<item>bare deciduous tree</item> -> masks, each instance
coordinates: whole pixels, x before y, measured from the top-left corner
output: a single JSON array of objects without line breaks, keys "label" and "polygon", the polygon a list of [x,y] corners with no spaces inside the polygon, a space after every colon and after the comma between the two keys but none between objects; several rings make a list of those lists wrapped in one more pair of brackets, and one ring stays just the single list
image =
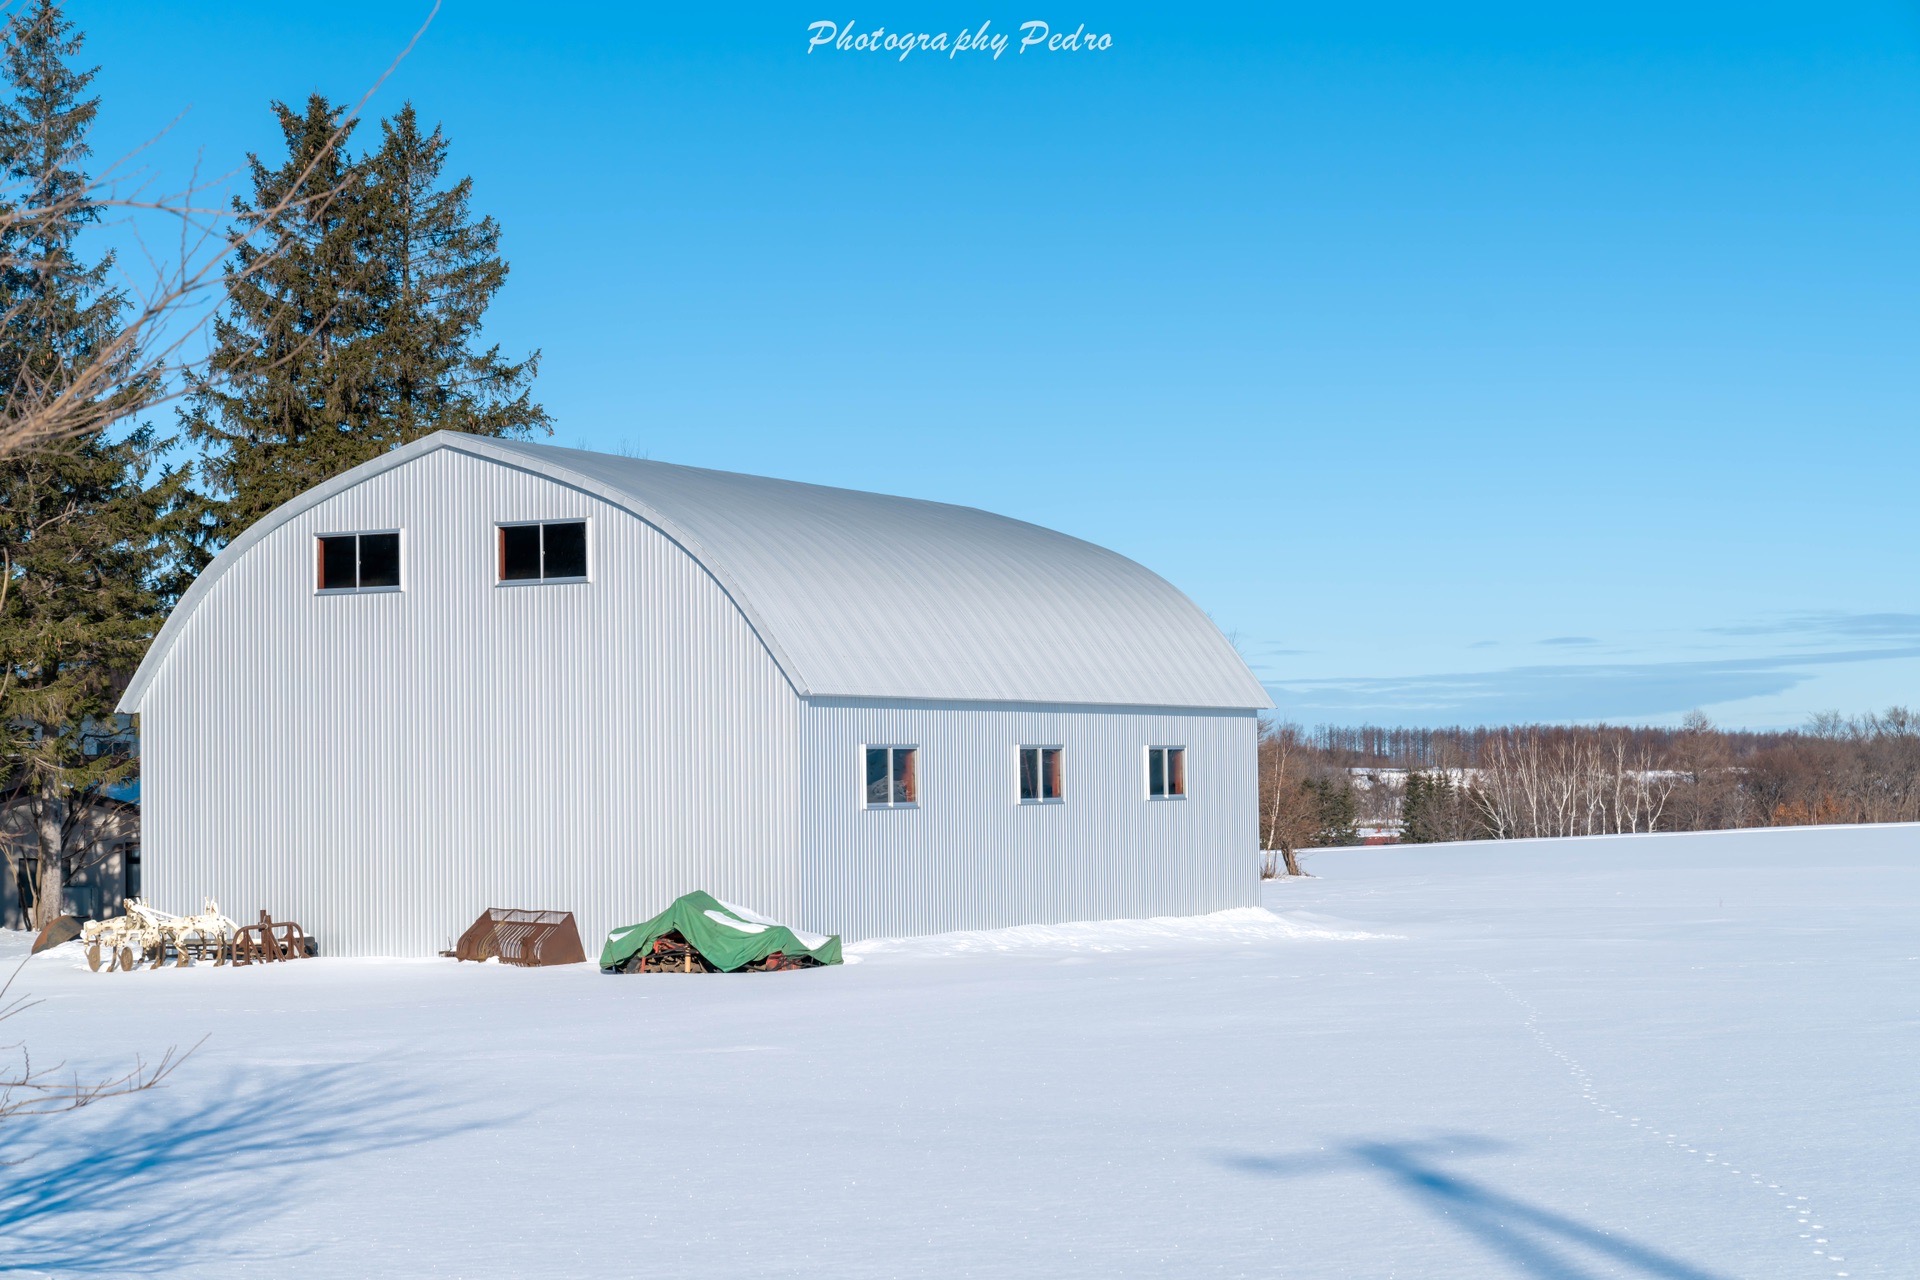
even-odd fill
[{"label": "bare deciduous tree", "polygon": [[[1391,826],[1389,792],[1398,791],[1404,838],[1415,842],[1720,829],[1756,825],[1920,821],[1920,716],[1898,706],[1853,718],[1823,713],[1799,731],[1722,730],[1696,710],[1675,727],[1528,725],[1434,729],[1322,726],[1306,734],[1292,727],[1285,756],[1287,771],[1310,780],[1344,776],[1365,782],[1368,821]],[[1262,739],[1261,830],[1270,847],[1276,795],[1265,783],[1275,763],[1269,741]]]},{"label": "bare deciduous tree", "polygon": [[1605,729],[1547,734],[1530,727],[1494,736],[1485,747],[1472,792],[1489,833],[1498,839],[1626,833],[1656,830],[1677,783],[1671,772],[1657,768],[1646,748],[1633,749],[1625,732]]},{"label": "bare deciduous tree", "polygon": [[1301,727],[1287,722],[1266,726],[1259,743],[1259,769],[1263,878],[1275,878],[1281,869],[1274,859],[1276,853],[1289,876],[1303,875],[1296,856],[1297,850],[1311,842],[1321,825],[1319,797],[1307,786],[1309,753]]},{"label": "bare deciduous tree", "polygon": [[[204,368],[197,338],[229,290],[247,277],[226,270],[226,259],[253,228],[228,224],[232,210],[211,197],[226,184],[227,174],[207,180],[197,169],[179,187],[167,188],[138,167],[141,158],[171,127],[107,167],[98,176],[76,183],[67,181],[75,156],[51,156],[39,172],[0,174],[0,272],[34,275],[63,269],[57,261],[31,250],[39,229],[115,217],[136,247],[139,264],[118,263],[118,284],[129,304],[122,318],[81,359],[21,370],[0,392],[0,456],[9,456],[95,433],[182,395],[184,374]],[[439,8],[438,2],[395,60],[342,120],[342,134],[427,30]],[[283,208],[265,211],[268,217],[332,199],[338,192],[309,192],[297,184]],[[12,0],[0,1],[0,42],[12,38],[25,15]],[[275,256],[271,246],[250,261],[247,272],[263,271]],[[0,330],[21,320],[18,306],[0,309]],[[165,245],[149,235],[165,230]]]}]

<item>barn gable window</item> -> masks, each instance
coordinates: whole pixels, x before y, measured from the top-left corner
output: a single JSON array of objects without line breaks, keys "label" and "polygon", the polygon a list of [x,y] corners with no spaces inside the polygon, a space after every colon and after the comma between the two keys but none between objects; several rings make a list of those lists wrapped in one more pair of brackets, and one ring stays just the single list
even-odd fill
[{"label": "barn gable window", "polygon": [[316,540],[317,589],[324,592],[395,591],[401,587],[400,534],[397,530],[320,536]]},{"label": "barn gable window", "polygon": [[917,746],[873,746],[865,747],[865,803],[868,808],[916,807],[918,799],[917,772]]},{"label": "barn gable window", "polygon": [[1186,796],[1185,748],[1178,746],[1149,746],[1147,750],[1147,790],[1149,799],[1180,799]]},{"label": "barn gable window", "polygon": [[1020,803],[1063,803],[1062,768],[1062,748],[1055,746],[1021,746],[1019,750],[1018,791]]},{"label": "barn gable window", "polygon": [[586,521],[504,524],[497,526],[497,550],[498,578],[499,582],[584,581],[588,578]]}]

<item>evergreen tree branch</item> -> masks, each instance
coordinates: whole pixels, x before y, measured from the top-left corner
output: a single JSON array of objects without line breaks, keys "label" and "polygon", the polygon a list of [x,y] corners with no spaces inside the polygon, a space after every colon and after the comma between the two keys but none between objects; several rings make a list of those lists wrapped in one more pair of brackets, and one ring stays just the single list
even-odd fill
[{"label": "evergreen tree branch", "polygon": [[[0,328],[17,331],[34,327],[38,299],[65,288],[99,288],[109,263],[83,271],[70,252],[77,230],[114,211],[126,218],[159,216],[177,223],[179,243],[170,255],[151,252],[132,223],[133,240],[148,264],[147,279],[113,291],[127,310],[88,335],[83,359],[19,363],[0,372],[0,457],[17,455],[104,430],[221,379],[221,373],[195,352],[200,338],[231,291],[268,268],[285,245],[268,244],[236,270],[227,260],[242,240],[297,213],[323,209],[343,193],[334,188],[310,189],[310,178],[425,34],[440,10],[438,0],[397,56],[341,118],[333,136],[279,201],[233,227],[222,223],[233,210],[217,208],[205,198],[226,180],[201,181],[197,163],[192,180],[181,190],[153,193],[139,183],[131,162],[175,126],[177,120],[90,180],[76,169],[87,153],[83,137],[98,101],[79,98],[94,72],[75,73],[61,84],[54,66],[81,44],[52,0],[33,0],[26,7],[0,2],[0,47],[15,62],[37,57],[39,63],[14,78],[42,96],[65,93],[74,100],[71,138],[45,127],[29,138],[17,104],[0,123],[0,150],[9,152],[0,183],[0,278],[14,282],[0,311]],[[8,148],[10,133],[24,139]]]}]

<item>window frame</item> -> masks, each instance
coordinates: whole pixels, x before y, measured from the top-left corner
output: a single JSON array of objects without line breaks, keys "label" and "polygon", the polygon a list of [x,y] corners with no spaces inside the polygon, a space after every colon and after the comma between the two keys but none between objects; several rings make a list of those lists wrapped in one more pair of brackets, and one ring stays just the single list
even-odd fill
[{"label": "window frame", "polygon": [[[1066,802],[1064,792],[1064,745],[1057,743],[1020,743],[1015,750],[1015,777],[1014,796],[1017,804],[1023,806],[1062,805]],[[1037,752],[1036,772],[1039,794],[1031,799],[1023,794],[1025,759],[1026,752]],[[1053,753],[1056,766],[1053,779],[1058,789],[1058,794],[1047,796],[1047,753]]]},{"label": "window frame", "polygon": [[[394,527],[320,532],[313,535],[314,557],[314,596],[374,595],[404,592],[409,576],[407,570],[407,539],[405,528]],[[390,535],[398,540],[396,557],[400,583],[393,585],[359,586],[362,558],[359,540],[365,537]],[[355,538],[355,585],[351,587],[327,587],[320,584],[324,581],[325,540],[348,537]]]},{"label": "window frame", "polygon": [[[885,742],[862,742],[857,757],[859,768],[859,792],[863,808],[871,810],[908,810],[920,808],[924,787],[919,758],[920,745],[913,743]],[[872,800],[869,789],[871,785],[868,781],[869,754],[874,751],[887,751],[888,802],[877,802]],[[895,760],[898,752],[911,753],[912,799],[901,801],[891,799],[898,770]]]},{"label": "window frame", "polygon": [[[1147,744],[1143,757],[1143,780],[1146,797],[1149,801],[1185,801],[1189,795],[1188,776],[1185,744]],[[1156,794],[1153,788],[1153,766],[1155,753],[1166,753],[1162,760],[1162,793]],[[1173,777],[1177,775],[1179,791],[1167,789]],[[1167,764],[1175,758],[1179,761],[1177,768],[1169,772]]]},{"label": "window frame", "polygon": [[[564,517],[527,520],[497,520],[493,522],[495,533],[494,566],[496,587],[513,588],[592,583],[595,560],[593,552],[592,517]],[[582,525],[587,572],[581,575],[549,576],[545,574],[546,550],[545,529],[549,526]],[[510,579],[505,577],[505,530],[511,528],[536,528],[541,530],[539,556],[541,576]]]}]

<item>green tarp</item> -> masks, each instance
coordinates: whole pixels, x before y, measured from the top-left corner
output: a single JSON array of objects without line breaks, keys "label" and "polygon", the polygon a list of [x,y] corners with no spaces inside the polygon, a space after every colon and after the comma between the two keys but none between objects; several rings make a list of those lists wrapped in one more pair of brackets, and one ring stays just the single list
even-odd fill
[{"label": "green tarp", "polygon": [[724,902],[698,890],[680,897],[661,914],[643,923],[612,930],[600,956],[600,968],[610,969],[651,948],[655,940],[669,932],[677,932],[710,963],[722,971],[734,971],[778,952],[787,956],[808,955],[822,964],[841,964],[841,938],[801,933],[744,909]]}]

